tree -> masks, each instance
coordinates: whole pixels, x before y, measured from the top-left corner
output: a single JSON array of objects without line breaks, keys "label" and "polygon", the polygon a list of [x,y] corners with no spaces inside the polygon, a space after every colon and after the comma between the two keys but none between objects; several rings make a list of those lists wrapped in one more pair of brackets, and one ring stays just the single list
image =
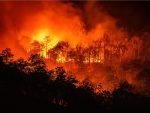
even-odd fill
[{"label": "tree", "polygon": [[66,73],[63,67],[58,67],[54,70],[57,70],[55,71],[57,76],[56,80],[61,81],[65,81],[66,77]]},{"label": "tree", "polygon": [[38,72],[45,72],[46,70],[46,65],[42,57],[38,54],[33,54],[35,55],[31,55],[28,60],[28,62],[29,62],[31,67],[33,67],[33,71]]},{"label": "tree", "polygon": [[26,61],[25,61],[22,57],[18,59],[14,62],[16,66],[16,68],[17,68],[22,71],[27,72],[26,67],[30,66],[28,65],[30,64]]},{"label": "tree", "polygon": [[77,82],[78,84],[78,80],[76,80],[76,78],[72,75],[68,75],[66,79],[66,82],[69,84],[76,85]]},{"label": "tree", "polygon": [[85,55],[87,58],[87,62],[88,60],[89,64],[91,63],[91,59],[92,51],[92,46],[90,46],[86,48],[84,52],[87,54]]},{"label": "tree", "polygon": [[69,43],[64,41],[61,41],[57,43],[57,45],[53,48],[53,52],[54,50],[57,54],[57,61],[62,63],[63,62],[67,60],[67,54],[69,46]]},{"label": "tree", "polygon": [[77,45],[75,49],[74,54],[75,55],[74,58],[75,63],[76,63],[81,66],[82,65],[84,60],[85,60],[84,52],[84,48],[80,45]]},{"label": "tree", "polygon": [[93,45],[94,58],[96,61],[97,62],[101,62],[103,60],[102,55],[103,54],[104,54],[102,50],[102,41],[99,39],[95,41],[94,40]]},{"label": "tree", "polygon": [[14,55],[11,53],[11,49],[9,48],[5,48],[7,49],[4,49],[0,55],[0,56],[2,59],[4,63],[10,63],[8,62],[12,61]]},{"label": "tree", "polygon": [[49,49],[47,53],[48,57],[48,59],[54,62],[56,62],[57,58],[57,54],[55,50],[54,52],[54,49]]},{"label": "tree", "polygon": [[74,61],[75,62],[76,57],[76,53],[74,48],[70,48],[70,49],[67,53],[67,59],[68,57],[70,61]]},{"label": "tree", "polygon": [[94,90],[94,85],[87,79],[86,79],[83,81],[82,82],[79,88],[82,88],[80,89],[84,90],[90,94],[93,94]]},{"label": "tree", "polygon": [[44,39],[44,45],[46,54],[46,58],[48,57],[48,53],[47,55],[48,51],[48,47],[50,42],[50,36],[46,36]]},{"label": "tree", "polygon": [[34,40],[31,44],[31,48],[29,52],[31,54],[29,55],[34,54],[41,54],[43,49],[42,46],[43,45],[39,42],[35,40],[35,42]]}]

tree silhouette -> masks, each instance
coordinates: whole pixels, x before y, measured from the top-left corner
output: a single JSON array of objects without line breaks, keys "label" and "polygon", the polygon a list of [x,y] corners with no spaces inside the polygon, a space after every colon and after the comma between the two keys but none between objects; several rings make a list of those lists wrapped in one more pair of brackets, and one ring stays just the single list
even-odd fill
[{"label": "tree silhouette", "polygon": [[28,62],[29,62],[31,67],[33,67],[33,71],[38,72],[45,72],[46,70],[46,65],[44,61],[40,55],[38,54],[33,54],[35,55],[31,55],[28,60]]},{"label": "tree silhouette", "polygon": [[11,53],[11,49],[9,48],[5,48],[7,49],[3,50],[1,54],[0,55],[0,56],[2,59],[4,63],[8,63],[8,62],[12,61],[13,56],[15,56]]},{"label": "tree silhouette", "polygon": [[17,59],[14,63],[15,66],[16,64],[16,68],[17,68],[22,71],[26,72],[26,67],[30,66],[29,65],[29,63],[22,58]]},{"label": "tree silhouette", "polygon": [[42,44],[41,43],[37,41],[33,41],[31,44],[31,50],[29,51],[30,55],[35,54],[41,54],[42,50],[43,52]]},{"label": "tree silhouette", "polygon": [[[5,49],[0,55],[0,90],[1,88],[0,97],[0,107],[6,111],[12,107],[11,112],[51,112],[57,113],[61,112],[66,113],[101,113],[127,113],[132,112],[141,113],[149,113],[150,111],[149,107],[150,103],[150,98],[147,96],[137,92],[134,86],[130,84],[126,81],[122,81],[112,92],[107,91],[103,91],[96,93],[94,89],[94,85],[87,79],[80,83],[76,79],[73,75],[67,73],[63,67],[56,67],[55,69],[51,70],[46,69],[46,65],[41,56],[37,54],[31,56],[27,61],[22,58],[15,60],[11,58],[13,58],[10,49]],[[144,63],[145,67],[139,74],[144,74],[144,76],[148,77],[149,71],[148,64]]]},{"label": "tree silhouette", "polygon": [[61,41],[57,43],[57,44],[52,50],[56,52],[57,54],[57,58],[58,62],[62,62],[61,63],[67,60],[67,54],[69,46],[69,43],[64,41]]}]

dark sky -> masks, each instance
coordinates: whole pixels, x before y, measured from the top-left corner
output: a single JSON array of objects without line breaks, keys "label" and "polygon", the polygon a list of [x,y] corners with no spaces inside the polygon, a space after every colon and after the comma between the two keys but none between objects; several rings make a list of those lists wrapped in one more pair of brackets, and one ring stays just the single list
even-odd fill
[{"label": "dark sky", "polygon": [[109,13],[110,14],[116,18],[118,19],[118,25],[122,26],[127,27],[129,32],[133,32],[137,33],[145,31],[150,31],[150,2],[108,2],[110,3],[106,2],[103,2],[103,4],[106,9]]},{"label": "dark sky", "polygon": [[[150,32],[150,2],[146,1],[147,2],[137,1],[129,1],[131,2],[123,1],[115,1],[117,2],[111,1],[101,1],[96,3],[98,5],[94,6],[97,7],[102,6],[110,15],[114,17],[117,21],[118,26],[119,26],[123,27],[129,31],[129,33],[134,34],[139,34],[143,32]],[[85,2],[73,2],[75,6],[81,8],[81,10],[84,6]]]}]

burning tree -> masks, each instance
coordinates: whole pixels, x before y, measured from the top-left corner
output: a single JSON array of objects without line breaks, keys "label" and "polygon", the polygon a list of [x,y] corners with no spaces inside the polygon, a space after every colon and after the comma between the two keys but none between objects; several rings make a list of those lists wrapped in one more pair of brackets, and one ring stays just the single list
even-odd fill
[{"label": "burning tree", "polygon": [[55,47],[51,49],[53,52],[54,50],[57,56],[56,61],[62,63],[67,61],[67,54],[69,47],[69,43],[64,41],[60,41],[60,43],[59,41]]},{"label": "burning tree", "polygon": [[43,49],[43,47],[42,43],[41,43],[37,41],[33,41],[31,44],[31,48],[29,52],[30,56],[32,54],[41,54],[41,56],[42,56],[44,55],[40,53],[42,53]]},{"label": "burning tree", "polygon": [[10,48],[6,48],[5,51],[4,49],[0,55],[1,60],[5,63],[8,63],[13,60],[13,56],[15,56],[11,53],[11,49]]}]

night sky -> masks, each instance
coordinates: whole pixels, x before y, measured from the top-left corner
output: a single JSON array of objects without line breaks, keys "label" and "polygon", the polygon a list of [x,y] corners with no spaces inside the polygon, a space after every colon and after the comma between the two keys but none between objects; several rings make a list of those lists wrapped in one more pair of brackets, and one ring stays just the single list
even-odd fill
[{"label": "night sky", "polygon": [[[126,1],[115,1],[117,2],[111,1],[99,1],[101,2],[97,2],[95,7],[99,7],[102,6],[107,13],[112,16],[117,20],[117,25],[125,28],[129,33],[134,34],[140,34],[144,32],[150,32],[150,2],[146,1],[148,2],[137,1],[139,2],[133,1],[128,2]],[[85,2],[73,2],[75,6],[82,9],[84,6]]]}]

